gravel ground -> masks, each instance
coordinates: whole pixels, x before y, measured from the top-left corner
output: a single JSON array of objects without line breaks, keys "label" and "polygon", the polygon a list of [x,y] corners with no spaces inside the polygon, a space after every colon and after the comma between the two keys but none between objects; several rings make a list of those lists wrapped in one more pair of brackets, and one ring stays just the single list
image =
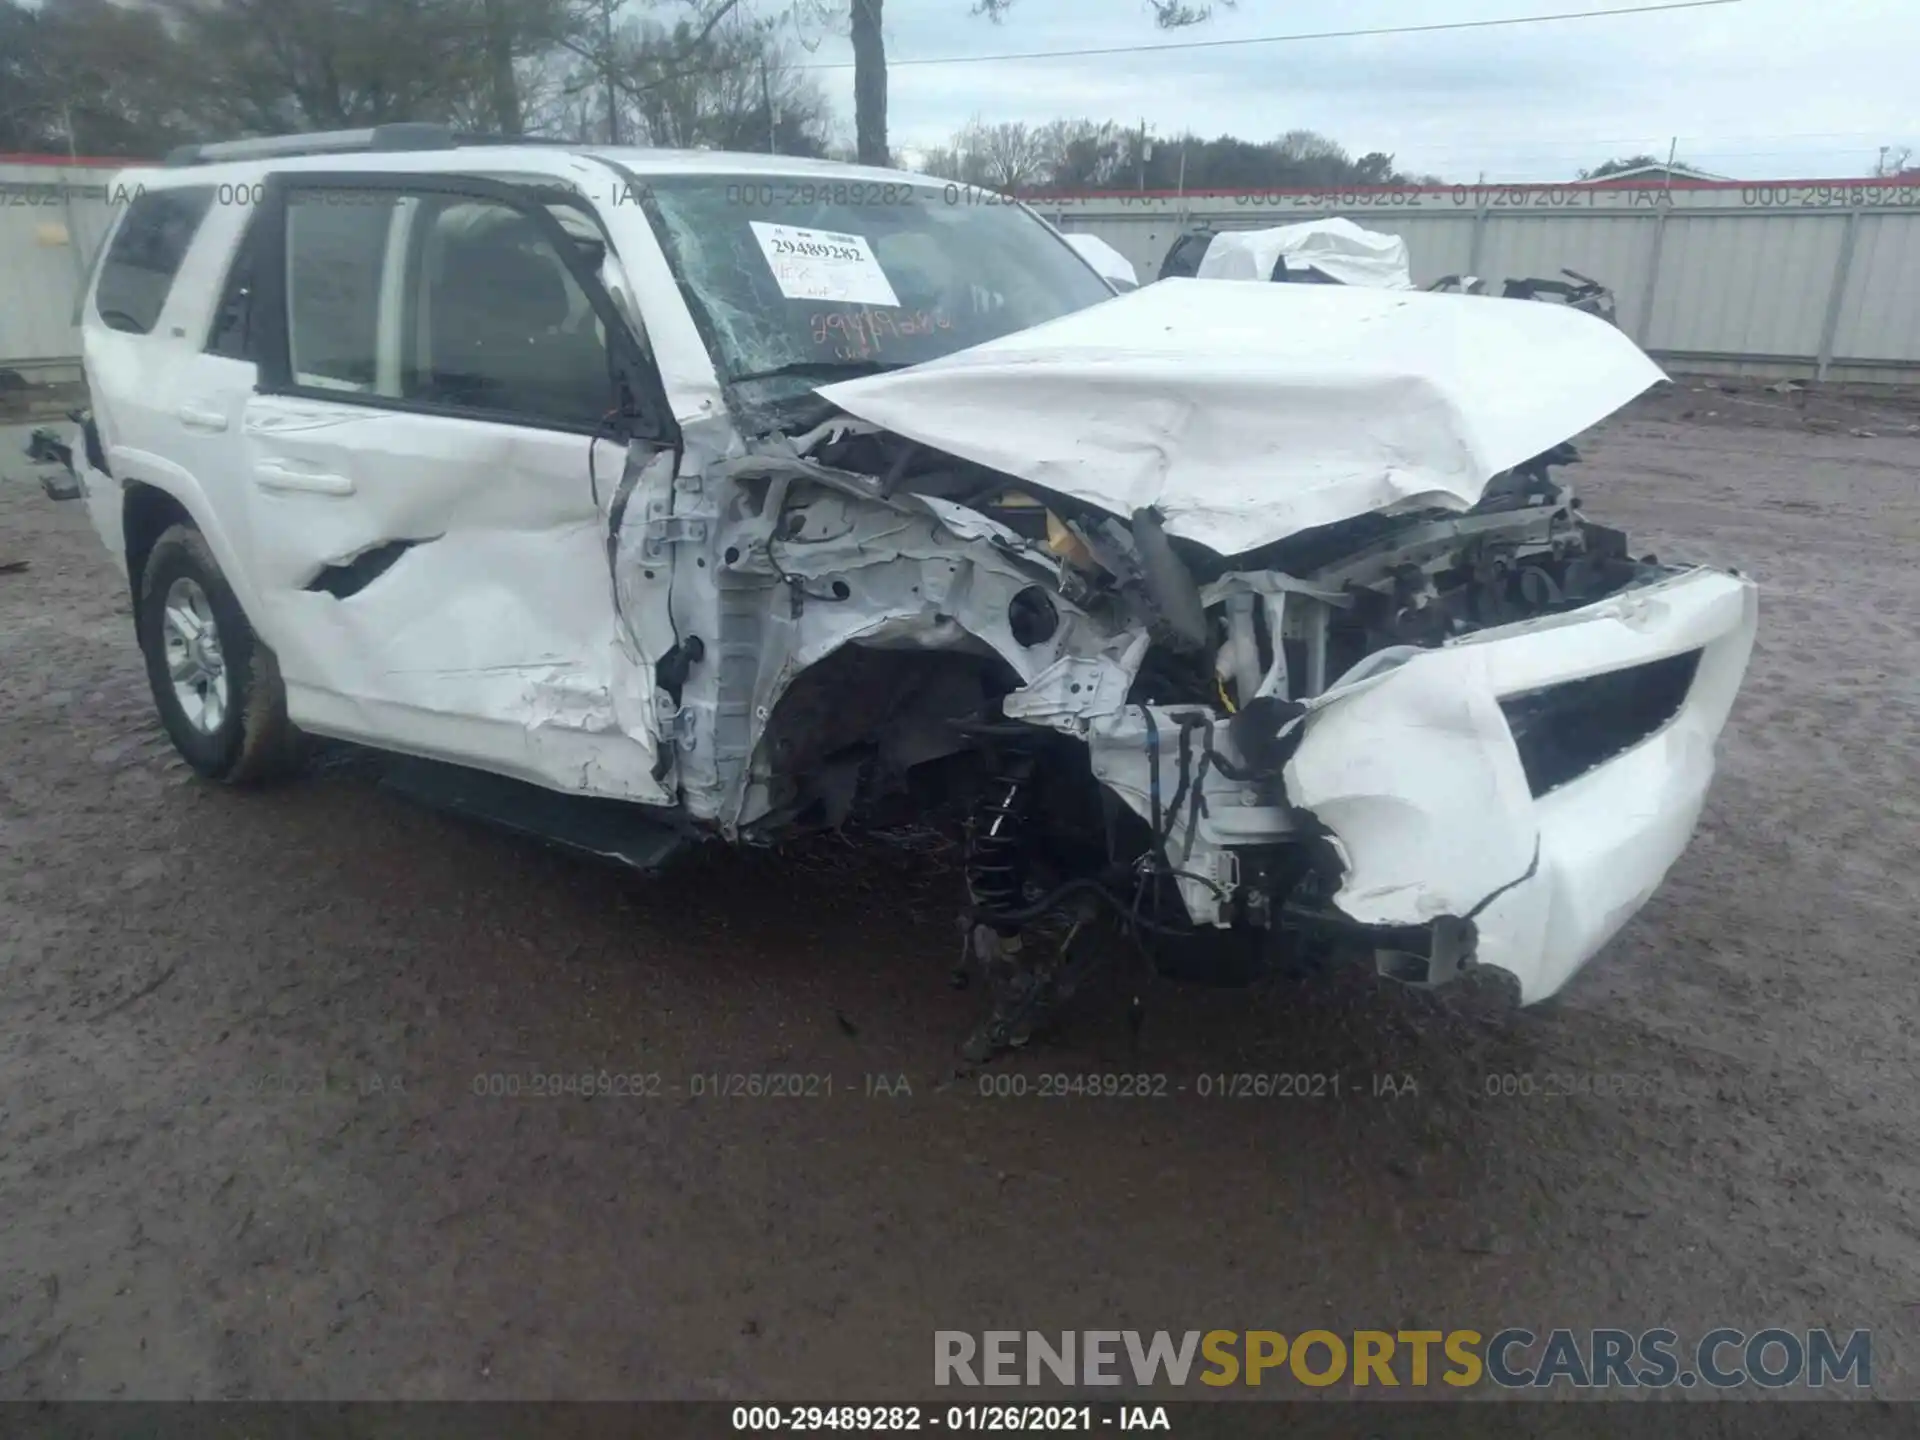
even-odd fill
[{"label": "gravel ground", "polygon": [[[1920,1295],[1920,1167],[1913,1158],[1920,771],[1920,444],[1907,412],[1810,415],[1801,398],[1691,386],[1648,402],[1594,436],[1578,481],[1594,512],[1658,551],[1749,570],[1764,585],[1761,638],[1698,839],[1653,902],[1554,1005],[1514,1014],[1484,990],[1413,994],[1346,973],[1241,992],[1157,989],[1136,1047],[1116,999],[1094,996],[1064,1038],[995,1073],[1244,1071],[1338,1075],[1338,1099],[987,1099],[951,1062],[978,998],[947,989],[955,882],[935,856],[812,845],[787,856],[713,853],[651,884],[410,807],[347,764],[262,794],[215,790],[183,771],[153,721],[123,595],[78,506],[45,501],[6,440],[0,498],[0,569],[0,1397],[925,1398],[935,1328],[1578,1327],[1872,1327],[1878,1393],[1920,1395],[1912,1353]],[[493,1098],[483,1077],[599,1072],[661,1076],[655,1098]],[[692,1076],[770,1070],[833,1077],[831,1099],[694,1098]],[[1492,1095],[1506,1075],[1537,1076],[1533,1095]]]}]

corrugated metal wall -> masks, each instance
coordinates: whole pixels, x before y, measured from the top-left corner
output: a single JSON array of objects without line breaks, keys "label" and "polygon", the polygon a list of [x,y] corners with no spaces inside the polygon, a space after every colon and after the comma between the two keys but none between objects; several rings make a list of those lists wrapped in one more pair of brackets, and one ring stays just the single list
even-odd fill
[{"label": "corrugated metal wall", "polygon": [[[1173,242],[1191,225],[1249,229],[1336,214],[1407,239],[1418,283],[1465,272],[1493,280],[1575,269],[1614,288],[1620,325],[1673,369],[1920,383],[1920,184],[1833,181],[1627,186],[1379,187],[1325,194],[1293,191],[1220,196],[1116,195],[1040,202],[1038,208],[1064,229],[1097,233],[1152,279]],[[0,366],[49,379],[76,373],[75,297],[117,206],[105,188],[113,172],[94,165],[0,164]]]},{"label": "corrugated metal wall", "polygon": [[1150,280],[1176,238],[1189,227],[1254,228],[1336,214],[1407,239],[1417,284],[1464,272],[1495,281],[1518,276],[1556,276],[1564,266],[1612,286],[1621,326],[1671,368],[1686,371],[1920,384],[1920,183],[1824,181],[1611,186],[1384,187],[1331,194],[1299,192],[1197,197],[1121,195],[1041,202],[1038,208],[1063,229],[1089,231],[1114,245]]},{"label": "corrugated metal wall", "polygon": [[16,371],[32,381],[78,378],[78,338],[74,323],[75,302],[113,214],[106,186],[113,171],[86,165],[60,166],[0,163],[0,358],[0,367]]}]

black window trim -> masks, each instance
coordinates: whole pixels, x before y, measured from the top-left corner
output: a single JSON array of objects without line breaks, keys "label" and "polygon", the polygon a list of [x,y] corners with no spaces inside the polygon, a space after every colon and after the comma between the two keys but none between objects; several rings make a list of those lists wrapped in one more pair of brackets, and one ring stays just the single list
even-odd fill
[{"label": "black window trim", "polygon": [[73,306],[72,322],[75,329],[83,328],[91,315],[97,319],[97,286],[105,265],[105,260],[124,221],[129,204],[114,215],[101,238],[88,266],[87,275]]},{"label": "black window trim", "polygon": [[[259,212],[246,219],[233,243],[217,288],[213,310],[208,320],[201,346],[201,353],[217,358],[238,360],[244,362],[257,360],[253,345],[254,317],[258,299],[260,263],[258,253],[267,236],[267,228]],[[228,294],[244,265],[251,273],[246,316],[239,327],[240,341],[237,353],[213,348],[227,307]]]},{"label": "black window trim", "polygon": [[[563,433],[645,439],[677,448],[681,440],[660,377],[610,297],[565,230],[540,201],[538,190],[478,176],[425,172],[298,171],[267,176],[263,206],[254,223],[261,229],[248,338],[252,357],[258,367],[257,394],[288,396],[404,413],[474,420]],[[298,192],[337,191],[390,192],[396,196],[447,195],[499,203],[531,221],[553,248],[580,287],[605,329],[609,353],[609,385],[625,392],[618,414],[597,424],[570,423],[517,412],[300,385],[292,374],[288,330],[286,246],[288,206]]]}]

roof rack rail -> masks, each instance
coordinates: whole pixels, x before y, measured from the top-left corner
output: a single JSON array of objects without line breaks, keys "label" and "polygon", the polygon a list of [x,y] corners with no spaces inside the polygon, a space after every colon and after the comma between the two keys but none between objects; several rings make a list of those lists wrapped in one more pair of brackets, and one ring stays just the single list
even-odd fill
[{"label": "roof rack rail", "polygon": [[587,148],[589,142],[580,142],[562,137],[523,135],[510,135],[494,133],[469,132],[454,134],[452,144],[456,147],[510,146]]},{"label": "roof rack rail", "polygon": [[385,124],[359,129],[272,136],[178,147],[165,157],[164,164],[172,168],[227,161],[341,153],[451,149],[464,142],[448,124],[406,122]]}]

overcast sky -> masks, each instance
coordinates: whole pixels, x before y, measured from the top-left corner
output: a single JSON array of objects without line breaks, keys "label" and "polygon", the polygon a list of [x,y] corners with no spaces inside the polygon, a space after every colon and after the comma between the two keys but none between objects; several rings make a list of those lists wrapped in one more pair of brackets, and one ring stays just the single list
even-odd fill
[{"label": "overcast sky", "polygon": [[[1147,123],[1157,133],[1233,134],[1258,141],[1297,127],[1324,132],[1354,152],[1391,151],[1401,169],[1457,179],[1560,181],[1607,157],[1643,151],[1663,154],[1676,135],[1680,159],[1740,179],[1867,175],[1882,144],[1920,144],[1920,0],[1740,0],[1711,8],[1444,33],[1249,45],[1175,53],[895,67],[890,81],[890,132],[896,151],[940,143],[975,114],[990,120],[1085,117]],[[1542,14],[1645,3],[1641,0],[1245,0],[1199,28],[1169,33],[1156,30],[1143,0],[1019,0],[1001,26],[970,16],[971,0],[885,0],[888,50],[893,60],[1282,34]],[[825,69],[818,75],[850,134],[851,69]],[[850,60],[845,38],[813,32],[813,63]]]}]

